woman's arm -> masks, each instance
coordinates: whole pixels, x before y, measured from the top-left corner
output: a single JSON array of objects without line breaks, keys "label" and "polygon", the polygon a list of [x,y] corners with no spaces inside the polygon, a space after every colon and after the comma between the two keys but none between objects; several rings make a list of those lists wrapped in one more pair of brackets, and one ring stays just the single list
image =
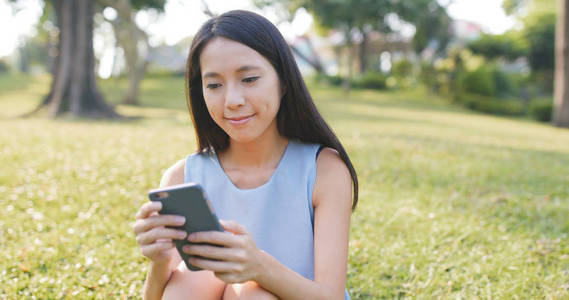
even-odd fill
[{"label": "woman's arm", "polygon": [[[161,299],[166,285],[170,278],[173,271],[181,261],[181,259],[175,248],[170,250],[173,258],[168,261],[158,262],[151,261],[149,264],[149,268],[143,289],[143,299]],[[161,180],[160,187],[163,187],[180,184],[184,183],[184,176],[185,162],[184,160],[180,160],[165,172]]]},{"label": "woman's arm", "polygon": [[214,271],[216,276],[227,283],[242,283],[248,281],[255,281],[263,288],[281,299],[344,299],[346,276],[350,214],[351,210],[351,178],[346,166],[334,150],[327,148],[320,153],[317,162],[317,175],[313,193],[313,203],[315,207],[314,232],[315,280],[309,280],[284,265],[267,253],[258,249],[251,237],[243,226],[235,222],[221,222],[226,232],[200,232],[189,235],[190,242],[199,243],[211,243],[225,246],[219,247],[200,245],[184,246],[186,253],[220,260],[215,261],[193,257],[189,261],[200,268]]}]

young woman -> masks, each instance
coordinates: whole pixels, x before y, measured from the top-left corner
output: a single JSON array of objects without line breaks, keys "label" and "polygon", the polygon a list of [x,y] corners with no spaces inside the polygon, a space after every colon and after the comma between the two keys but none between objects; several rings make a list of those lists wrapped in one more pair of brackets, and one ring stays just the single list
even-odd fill
[{"label": "young woman", "polygon": [[[356,173],[342,145],[318,112],[311,98],[288,46],[276,27],[262,16],[246,11],[231,11],[207,21],[194,38],[187,63],[186,79],[189,108],[196,133],[199,151],[176,163],[165,172],[160,185],[167,186],[196,181],[203,187],[226,232],[199,232],[186,237],[184,232],[166,227],[184,224],[184,217],[160,214],[160,203],[146,203],[139,210],[134,228],[143,255],[151,259],[143,293],[145,299],[349,299],[346,289],[346,281],[350,214],[357,204],[358,186]],[[200,245],[185,246],[186,253],[203,257],[190,260],[203,271],[189,271],[174,248],[173,239],[187,239],[192,242],[216,244],[224,247]]]}]

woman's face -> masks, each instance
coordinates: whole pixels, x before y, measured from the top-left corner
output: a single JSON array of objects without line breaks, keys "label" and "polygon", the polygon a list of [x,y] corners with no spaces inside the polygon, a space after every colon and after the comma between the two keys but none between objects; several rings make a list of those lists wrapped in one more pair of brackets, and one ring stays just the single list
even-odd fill
[{"label": "woman's face", "polygon": [[207,44],[201,53],[200,60],[203,94],[208,111],[213,119],[229,136],[231,140],[238,142],[250,142],[267,135],[278,134],[276,123],[276,115],[279,109],[282,90],[278,75],[268,60],[259,53],[245,45],[226,38],[216,37]]}]

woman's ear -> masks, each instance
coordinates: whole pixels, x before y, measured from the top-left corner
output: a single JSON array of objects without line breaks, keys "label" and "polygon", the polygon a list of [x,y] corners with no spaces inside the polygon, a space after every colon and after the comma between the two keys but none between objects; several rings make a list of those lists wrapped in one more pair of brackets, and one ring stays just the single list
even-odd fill
[{"label": "woman's ear", "polygon": [[281,98],[284,97],[285,93],[286,95],[286,89],[287,91],[286,85],[282,84],[281,85]]}]

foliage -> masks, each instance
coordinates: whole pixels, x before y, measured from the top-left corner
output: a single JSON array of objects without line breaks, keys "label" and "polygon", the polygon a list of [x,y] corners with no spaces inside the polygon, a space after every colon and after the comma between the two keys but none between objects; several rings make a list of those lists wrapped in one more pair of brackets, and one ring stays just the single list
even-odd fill
[{"label": "foliage", "polygon": [[317,73],[315,76],[315,80],[320,84],[327,84],[335,86],[341,86],[344,80],[342,76],[336,75],[329,75],[322,73]]},{"label": "foliage", "polygon": [[490,96],[486,96],[478,94],[463,93],[455,96],[458,101],[468,108],[476,111],[498,115],[517,116],[522,116],[525,112],[525,108],[523,103],[517,99],[502,99]]},{"label": "foliage", "polygon": [[536,120],[544,122],[549,122],[552,118],[553,104],[553,100],[550,98],[543,99],[538,99],[532,102],[529,109],[530,115]]},{"label": "foliage", "polygon": [[524,35],[529,44],[528,58],[532,71],[552,71],[554,68],[554,61],[555,29],[556,21],[555,14],[544,14],[527,20],[524,29]]},{"label": "foliage", "polygon": [[459,85],[459,92],[473,93],[478,95],[504,97],[515,94],[516,88],[513,81],[509,76],[494,65],[484,65],[473,71],[465,71],[460,74]]},{"label": "foliage", "polygon": [[511,31],[500,35],[484,34],[477,39],[468,43],[468,47],[474,54],[478,54],[490,59],[494,59],[502,57],[512,60],[526,55],[527,49],[523,39],[520,34],[514,31]]},{"label": "foliage", "polygon": [[436,42],[437,44],[436,52],[441,53],[446,50],[446,48],[451,38],[450,29],[452,20],[446,11],[446,8],[442,6],[437,2],[427,1],[408,1],[404,4],[414,3],[412,4],[416,6],[410,10],[417,13],[412,19],[416,29],[416,31],[412,41],[413,47],[416,53],[420,53],[427,47],[430,42]]},{"label": "foliage", "polygon": [[[448,30],[450,21],[444,8],[435,0],[394,1],[390,0],[342,0],[330,1],[308,0],[256,0],[255,4],[260,7],[269,6],[278,6],[288,11],[290,17],[298,8],[303,7],[314,16],[318,27],[341,30],[344,35],[346,45],[353,45],[353,34],[357,32],[365,36],[371,29],[386,33],[391,31],[387,16],[394,14],[402,21],[417,25],[419,29],[415,46],[419,48],[424,48],[430,39],[437,39],[442,49],[448,42],[449,37]],[[360,57],[360,63],[368,61],[363,57],[367,53],[362,50]]]},{"label": "foliage", "polygon": [[460,85],[460,90],[468,93],[472,93],[480,95],[489,96],[494,96],[496,93],[496,86],[493,74],[493,70],[488,67],[484,66],[470,72],[467,71],[461,74]]},{"label": "foliage", "polygon": [[146,9],[154,9],[159,11],[163,11],[166,0],[130,0],[132,7],[137,10]]},{"label": "foliage", "polygon": [[357,88],[382,90],[387,88],[386,79],[387,81],[387,76],[381,73],[369,71],[353,79],[351,83],[352,87]]},{"label": "foliage", "polygon": [[402,59],[393,63],[393,65],[391,69],[391,74],[397,78],[404,78],[412,76],[413,74],[414,65],[413,64],[410,60],[406,59]]},{"label": "foliage", "polygon": [[502,6],[507,14],[510,15],[522,16],[525,14],[530,15],[539,15],[549,13],[555,13],[557,8],[557,1],[547,0],[503,0]]},{"label": "foliage", "polygon": [[0,73],[8,73],[10,70],[10,65],[5,61],[4,60],[0,60]]}]

